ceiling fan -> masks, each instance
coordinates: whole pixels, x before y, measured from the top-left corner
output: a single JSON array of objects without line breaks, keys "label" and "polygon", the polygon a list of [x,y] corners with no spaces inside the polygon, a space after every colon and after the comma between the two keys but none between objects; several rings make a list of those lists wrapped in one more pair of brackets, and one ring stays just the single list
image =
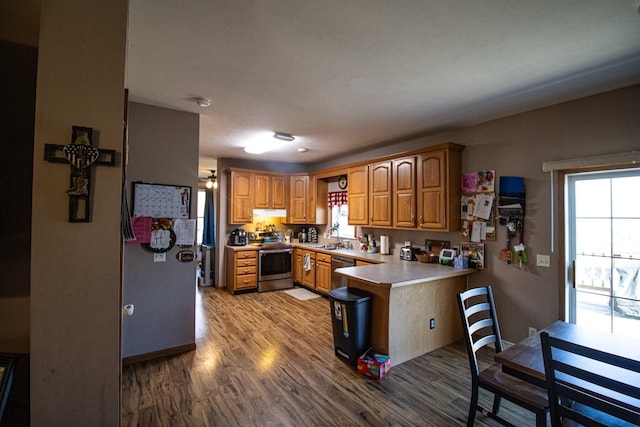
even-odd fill
[{"label": "ceiling fan", "polygon": [[207,177],[203,178],[199,178],[200,183],[204,182],[207,189],[216,189],[218,188],[218,184],[217,179],[216,170],[209,170],[211,171],[211,175]]}]

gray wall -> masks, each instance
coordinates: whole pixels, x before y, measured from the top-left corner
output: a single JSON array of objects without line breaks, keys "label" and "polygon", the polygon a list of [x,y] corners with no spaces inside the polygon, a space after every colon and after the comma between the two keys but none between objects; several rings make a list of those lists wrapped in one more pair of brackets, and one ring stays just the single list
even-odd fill
[{"label": "gray wall", "polygon": [[[555,252],[551,252],[551,233],[550,176],[542,172],[542,163],[547,161],[640,150],[640,121],[637,114],[640,86],[636,85],[626,88],[555,105],[473,126],[436,134],[400,143],[379,146],[372,150],[333,161],[308,166],[307,170],[318,170],[451,141],[466,146],[462,154],[463,172],[491,169],[496,171],[497,181],[501,175],[524,176],[527,194],[527,208],[525,224],[525,242],[530,262],[521,270],[498,260],[498,254],[506,239],[504,227],[498,227],[497,241],[486,241],[486,269],[470,276],[469,286],[493,285],[504,340],[517,341],[527,336],[529,326],[541,328],[558,319],[562,277],[565,267],[558,251],[562,244],[561,236],[555,233]],[[423,244],[426,238],[450,240],[454,244],[464,240],[460,233],[436,233],[401,231],[364,228],[363,232],[371,232],[375,235],[388,234],[396,251],[405,239]],[[535,267],[536,254],[551,254],[551,268]],[[221,182],[221,208],[226,207],[224,182]],[[225,159],[220,170],[235,165],[233,160]],[[221,213],[221,222],[225,224],[226,212],[225,208]],[[224,226],[217,229],[224,233]]]},{"label": "gray wall", "polygon": [[[122,357],[135,356],[195,343],[195,311],[196,263],[183,263],[176,260],[176,254],[180,249],[176,246],[166,253],[166,262],[153,262],[153,253],[139,244],[125,244],[124,259],[123,304],[135,304],[134,316],[123,318],[122,337]],[[135,181],[153,182],[160,184],[192,186],[191,218],[195,219],[197,187],[199,132],[199,115],[131,102],[129,106],[128,137],[129,144],[127,174],[129,196],[132,195],[131,183]]]}]

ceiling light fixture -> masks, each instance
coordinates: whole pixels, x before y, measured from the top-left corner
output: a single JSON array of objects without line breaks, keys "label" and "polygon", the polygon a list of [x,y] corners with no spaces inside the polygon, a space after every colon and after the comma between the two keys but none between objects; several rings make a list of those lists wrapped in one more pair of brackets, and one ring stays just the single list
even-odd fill
[{"label": "ceiling light fixture", "polygon": [[211,101],[208,99],[200,97],[196,97],[198,98],[195,98],[195,101],[198,106],[205,108],[209,107],[211,105]]},{"label": "ceiling light fixture", "polygon": [[293,141],[296,139],[295,138],[292,134],[281,132],[275,132],[273,136],[274,138],[286,141]]},{"label": "ceiling light fixture", "polygon": [[215,170],[211,170],[212,175],[209,176],[206,184],[204,185],[209,189],[214,188],[212,189],[217,189],[218,187],[216,172]]},{"label": "ceiling light fixture", "polygon": [[300,153],[305,153],[309,150],[306,148],[299,148],[296,150]]}]

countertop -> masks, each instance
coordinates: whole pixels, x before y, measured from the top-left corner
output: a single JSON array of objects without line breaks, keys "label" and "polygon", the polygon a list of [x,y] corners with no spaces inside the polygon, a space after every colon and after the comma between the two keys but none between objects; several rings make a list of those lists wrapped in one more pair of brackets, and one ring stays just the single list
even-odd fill
[{"label": "countertop", "polygon": [[[302,248],[333,255],[340,255],[376,264],[362,266],[338,268],[335,272],[346,277],[359,280],[379,286],[392,287],[404,286],[452,277],[469,275],[478,271],[472,268],[460,269],[433,263],[423,263],[416,261],[407,261],[399,259],[399,254],[384,255],[377,253],[370,253],[357,249],[346,249],[342,248],[332,249],[318,248],[319,244],[311,243],[292,243],[292,247]],[[226,246],[235,250],[259,249],[259,247],[247,245],[245,246]]]}]

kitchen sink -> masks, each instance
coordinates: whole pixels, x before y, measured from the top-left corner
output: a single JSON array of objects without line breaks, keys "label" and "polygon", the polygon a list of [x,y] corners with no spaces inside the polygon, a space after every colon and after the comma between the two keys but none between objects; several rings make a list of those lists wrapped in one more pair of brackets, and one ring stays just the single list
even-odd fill
[{"label": "kitchen sink", "polygon": [[311,247],[317,249],[333,250],[335,250],[338,248],[334,246],[320,245],[315,245]]}]

